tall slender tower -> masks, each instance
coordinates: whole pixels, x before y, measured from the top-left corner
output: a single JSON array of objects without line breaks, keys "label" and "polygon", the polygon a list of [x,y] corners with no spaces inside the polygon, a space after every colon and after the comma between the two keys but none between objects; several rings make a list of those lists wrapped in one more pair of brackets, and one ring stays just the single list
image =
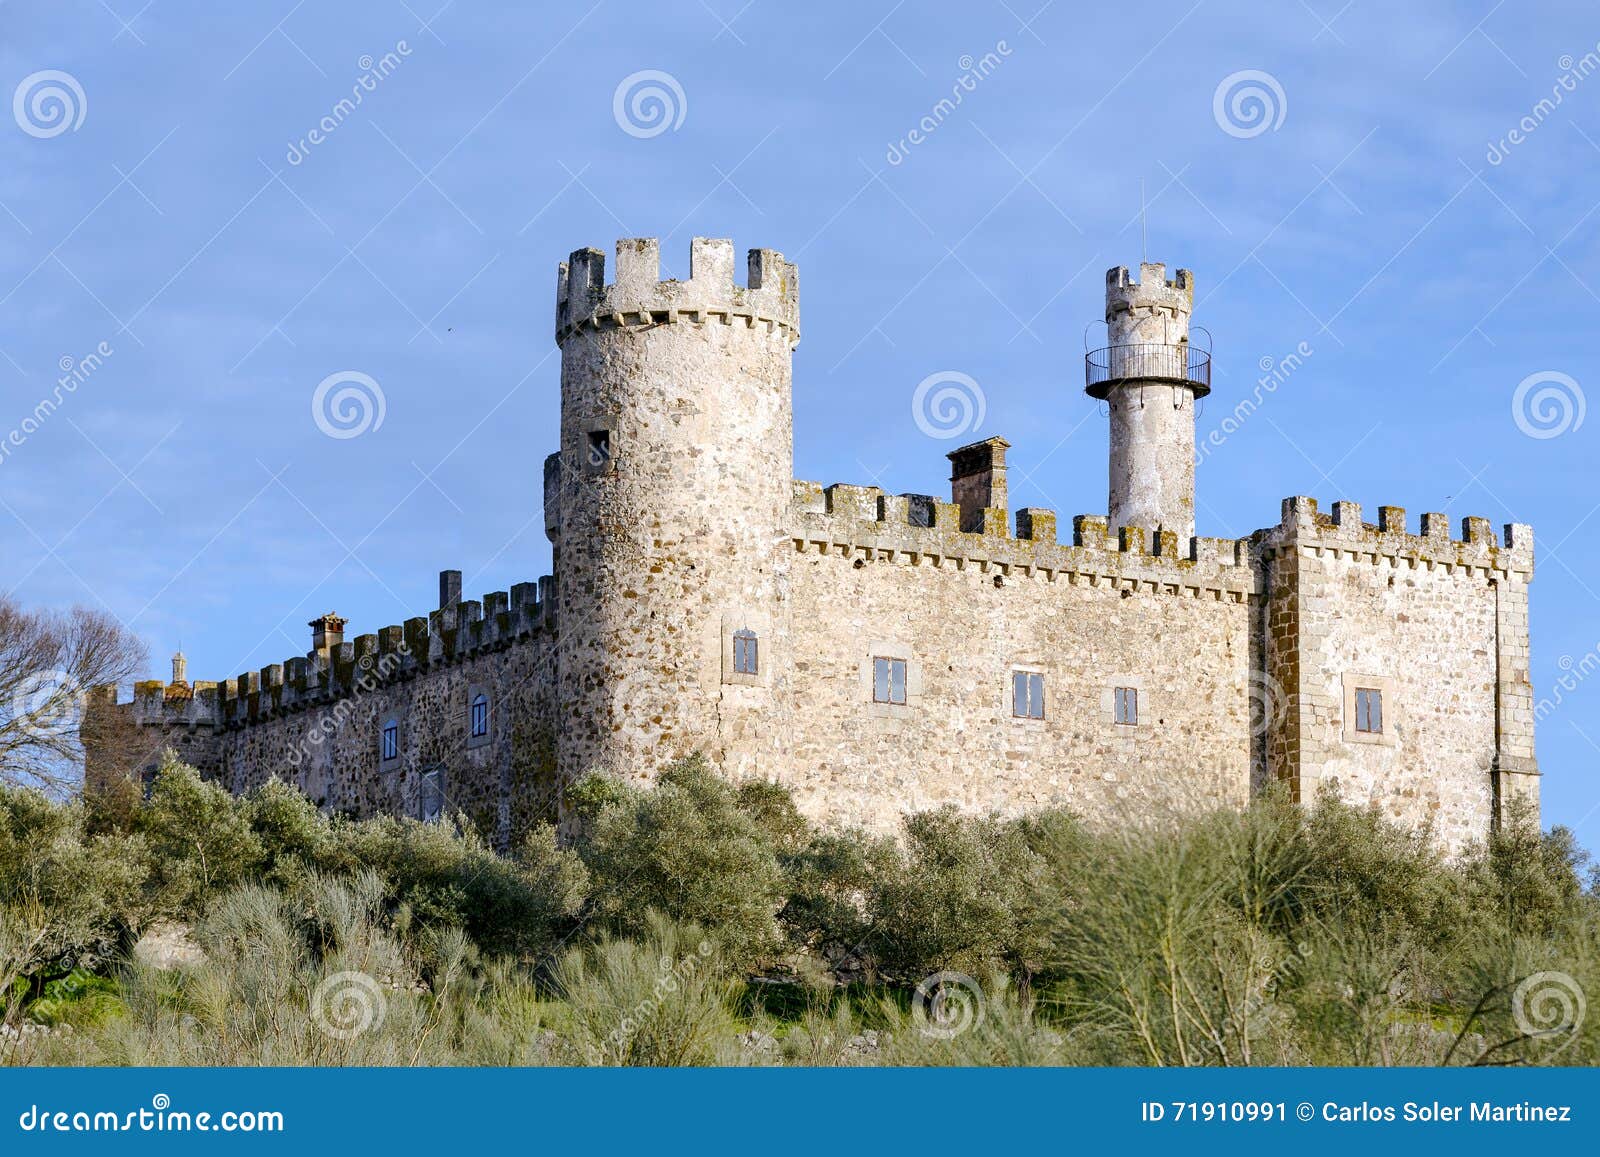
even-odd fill
[{"label": "tall slender tower", "polygon": [[1087,394],[1106,402],[1110,410],[1109,523],[1114,531],[1126,526],[1176,534],[1180,551],[1186,552],[1194,531],[1195,401],[1209,392],[1209,353],[1190,347],[1189,332],[1193,298],[1193,273],[1179,269],[1175,281],[1166,280],[1164,263],[1143,263],[1136,283],[1125,266],[1108,270],[1105,311],[1109,346],[1089,353],[1086,364]]},{"label": "tall slender tower", "polygon": [[557,737],[557,768],[569,779],[596,768],[627,777],[650,777],[674,757],[701,750],[732,779],[778,768],[787,742],[786,705],[793,659],[788,643],[787,514],[793,493],[791,361],[799,333],[797,269],[772,250],[750,250],[745,285],[737,285],[731,241],[695,238],[688,281],[661,281],[656,239],[618,241],[615,282],[606,283],[604,253],[580,249],[559,269],[556,339],[561,349],[561,449],[546,469],[547,524],[554,542],[560,640],[558,650],[561,721]]}]

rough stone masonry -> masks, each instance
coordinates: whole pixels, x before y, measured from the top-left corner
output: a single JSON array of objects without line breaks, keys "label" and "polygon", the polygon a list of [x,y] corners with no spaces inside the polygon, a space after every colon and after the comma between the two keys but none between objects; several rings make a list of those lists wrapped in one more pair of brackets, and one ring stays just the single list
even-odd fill
[{"label": "rough stone masonry", "polygon": [[[581,249],[559,267],[554,334],[562,352],[560,448],[544,462],[544,507],[555,576],[464,600],[458,571],[443,573],[437,610],[347,641],[338,615],[317,618],[309,653],[219,682],[188,682],[180,656],[172,681],[139,683],[129,704],[101,687],[89,707],[133,721],[153,752],[168,747],[234,792],[284,777],[329,810],[437,817],[460,811],[502,845],[539,817],[560,814],[563,787],[592,770],[648,782],[674,759],[700,751],[729,779],[765,778],[789,786],[810,817],[890,831],[905,812],[944,805],[1008,815],[1059,804],[1101,823],[1128,822],[1164,810],[1243,803],[1274,780],[1305,800],[1326,786],[1456,850],[1483,836],[1515,800],[1539,803],[1527,618],[1533,555],[1530,527],[1467,518],[1454,538],[1443,514],[1424,514],[1414,535],[1400,507],[1381,506],[1370,523],[1355,502],[1286,498],[1277,524],[1237,540],[1194,536],[1195,401],[1209,391],[1209,355],[1188,342],[1194,276],[1152,263],[1107,274],[1107,347],[1087,356],[1087,391],[1110,417],[1109,513],[1075,516],[1067,528],[1047,509],[1008,510],[1004,438],[990,438],[951,452],[951,499],[793,480],[791,361],[799,336],[798,272],[775,251],[752,250],[741,286],[729,240],[694,239],[690,279],[661,281],[656,240],[619,241],[612,281],[602,251]],[[90,749],[89,777],[110,775],[111,752]]]}]

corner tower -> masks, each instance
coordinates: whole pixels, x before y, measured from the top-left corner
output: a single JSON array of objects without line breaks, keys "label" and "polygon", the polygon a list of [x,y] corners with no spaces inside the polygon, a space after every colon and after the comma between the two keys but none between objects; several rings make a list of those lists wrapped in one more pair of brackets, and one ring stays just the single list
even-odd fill
[{"label": "corner tower", "polygon": [[799,336],[797,269],[772,250],[750,250],[746,284],[736,285],[731,241],[695,238],[688,281],[660,280],[657,240],[620,240],[614,282],[606,283],[604,253],[580,249],[558,269],[556,335],[561,353],[561,452],[545,466],[546,519],[553,541],[560,620],[558,767],[566,782],[595,768],[630,778],[649,778],[670,760],[700,750],[727,775],[776,774],[787,743],[789,655],[787,517],[793,491],[791,360]]},{"label": "corner tower", "polygon": [[1175,534],[1183,554],[1194,535],[1195,401],[1209,393],[1210,353],[1190,347],[1189,332],[1193,300],[1193,274],[1180,268],[1174,281],[1166,281],[1164,264],[1143,263],[1138,281],[1132,281],[1126,266],[1108,270],[1105,305],[1108,346],[1086,355],[1086,392],[1108,404],[1110,423],[1109,486],[1109,525],[1113,532],[1127,526]]}]

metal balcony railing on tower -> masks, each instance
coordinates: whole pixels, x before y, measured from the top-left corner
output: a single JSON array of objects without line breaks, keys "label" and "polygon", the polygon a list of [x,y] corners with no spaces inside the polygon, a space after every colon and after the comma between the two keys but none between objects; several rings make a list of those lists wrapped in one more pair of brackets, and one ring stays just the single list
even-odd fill
[{"label": "metal balcony railing on tower", "polygon": [[1185,342],[1173,344],[1161,343],[1134,343],[1109,346],[1085,354],[1086,388],[1091,397],[1105,399],[1113,387],[1124,383],[1141,381],[1185,386],[1191,389],[1196,397],[1203,397],[1210,392],[1210,352]]}]

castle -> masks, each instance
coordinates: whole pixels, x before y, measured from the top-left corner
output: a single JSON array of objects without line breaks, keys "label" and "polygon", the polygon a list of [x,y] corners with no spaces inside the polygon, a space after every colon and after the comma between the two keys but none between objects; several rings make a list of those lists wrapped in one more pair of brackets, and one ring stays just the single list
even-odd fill
[{"label": "castle", "polygon": [[[1455,539],[1443,514],[1422,514],[1418,535],[1394,505],[1367,522],[1357,502],[1286,498],[1277,524],[1237,540],[1194,536],[1195,405],[1210,389],[1209,353],[1189,344],[1193,276],[1152,263],[1107,274],[1107,347],[1086,357],[1087,392],[1109,415],[1109,513],[1076,516],[1065,529],[1049,509],[1007,509],[1006,441],[995,436],[953,451],[950,498],[793,480],[791,360],[800,335],[797,269],[772,250],[751,250],[745,284],[736,283],[731,241],[694,239],[690,279],[661,281],[656,240],[619,241],[612,282],[601,250],[581,249],[559,267],[554,334],[561,351],[560,449],[544,461],[543,496],[555,576],[466,600],[458,571],[443,572],[437,610],[347,641],[342,617],[315,619],[309,653],[219,682],[188,682],[180,654],[170,683],[138,683],[131,704],[101,687],[88,705],[238,793],[283,776],[328,809],[434,817],[460,810],[502,844],[559,805],[562,787],[594,768],[645,782],[676,757],[700,751],[727,777],[777,780],[813,818],[891,830],[904,812],[946,805],[1011,814],[1057,804],[1102,821],[1168,807],[1240,805],[1275,780],[1306,800],[1326,785],[1456,849],[1486,834],[1512,801],[1539,802],[1528,645],[1532,531],[1467,517]],[[111,765],[102,742],[89,750],[90,779]]]}]

